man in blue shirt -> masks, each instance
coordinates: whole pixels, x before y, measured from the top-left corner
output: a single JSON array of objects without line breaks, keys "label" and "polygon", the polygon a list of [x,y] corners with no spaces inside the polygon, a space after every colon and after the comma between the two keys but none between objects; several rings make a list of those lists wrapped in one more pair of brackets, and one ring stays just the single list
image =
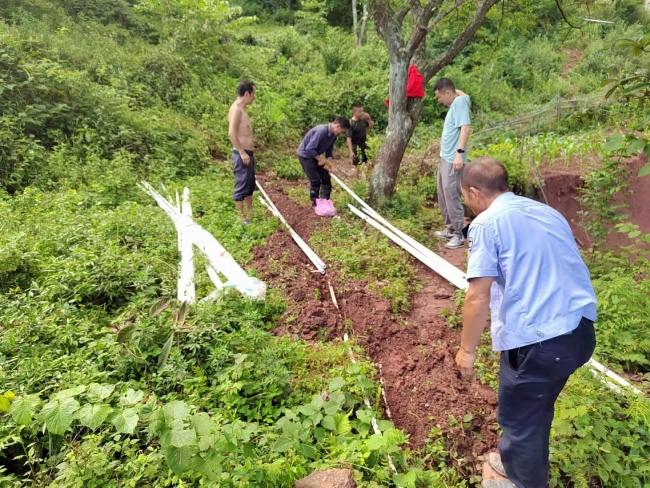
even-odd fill
[{"label": "man in blue shirt", "polygon": [[350,128],[349,119],[337,116],[331,123],[315,126],[307,132],[300,143],[297,152],[300,162],[310,182],[310,197],[314,206],[319,198],[329,200],[331,192],[331,180],[327,160],[331,160],[333,156],[333,148],[337,136],[346,134]]},{"label": "man in blue shirt", "polygon": [[440,146],[440,159],[438,171],[438,186],[437,191],[440,210],[445,220],[446,228],[434,233],[437,237],[448,241],[444,246],[451,249],[459,248],[464,245],[464,237],[462,232],[464,225],[464,212],[462,204],[459,184],[461,171],[466,158],[466,150],[470,132],[470,112],[471,104],[469,96],[461,91],[456,89],[454,83],[449,78],[441,78],[436,83],[434,89],[435,95],[440,103],[449,107],[444,123]]},{"label": "man in blue shirt", "polygon": [[514,194],[508,190],[507,172],[502,164],[491,158],[480,158],[462,168],[461,189],[465,202],[477,216],[469,228],[469,255],[466,277],[470,284],[464,302],[461,344],[455,360],[464,376],[471,376],[481,334],[491,317],[492,348],[500,353],[499,396],[498,420],[503,432],[498,452],[489,453],[483,474],[493,474],[493,480],[483,486],[515,486],[519,488],[546,488],[548,484],[549,437],[556,399],[571,374],[589,359],[595,347],[596,300],[588,270],[582,259],[567,221],[560,213],[546,205]]}]

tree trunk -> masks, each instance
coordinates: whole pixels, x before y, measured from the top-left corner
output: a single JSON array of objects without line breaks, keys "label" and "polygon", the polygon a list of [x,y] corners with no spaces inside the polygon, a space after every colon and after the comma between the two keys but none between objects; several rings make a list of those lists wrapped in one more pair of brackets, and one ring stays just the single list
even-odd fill
[{"label": "tree trunk", "polygon": [[355,41],[357,46],[361,45],[361,37],[358,28],[357,4],[357,0],[353,0],[351,1],[352,7],[353,29],[353,30],[355,37]]},{"label": "tree trunk", "polygon": [[368,14],[368,2],[371,0],[363,0],[362,15],[361,23],[359,31],[358,42],[359,47],[364,44],[367,24]]},{"label": "tree trunk", "polygon": [[415,125],[410,113],[406,97],[406,87],[409,61],[406,56],[398,54],[390,57],[390,76],[389,91],[390,97],[388,126],[386,132],[386,138],[380,150],[377,163],[370,178],[370,199],[373,205],[382,206],[392,197],[394,190],[401,161],[414,129]]}]

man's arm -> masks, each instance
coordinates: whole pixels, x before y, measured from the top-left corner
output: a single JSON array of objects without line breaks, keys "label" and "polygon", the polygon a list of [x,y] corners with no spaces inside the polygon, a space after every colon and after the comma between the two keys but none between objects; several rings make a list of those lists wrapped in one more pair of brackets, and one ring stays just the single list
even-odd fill
[{"label": "man's arm", "polygon": [[318,150],[319,140],[319,136],[316,130],[312,129],[304,136],[304,148],[303,146],[304,157],[309,158],[313,158],[318,159],[317,157],[319,154]]},{"label": "man's arm", "polygon": [[371,129],[373,128],[374,124],[374,122],[371,117],[367,112],[364,112],[364,117],[365,119],[368,124],[368,128]]},{"label": "man's arm", "polygon": [[464,376],[471,376],[473,372],[473,367],[476,356],[476,350],[480,342],[482,332],[488,324],[489,316],[490,290],[494,278],[490,277],[482,277],[470,279],[468,291],[465,298],[463,310],[463,328],[461,334],[461,342],[459,350],[456,356],[456,362]]},{"label": "man's arm", "polygon": [[349,154],[350,158],[353,158],[354,154],[354,153],[351,136],[348,135],[347,139],[346,137],[346,143],[349,150]]},{"label": "man's arm", "polygon": [[[460,130],[460,134],[457,149],[461,149],[465,151],[467,147],[467,143],[471,132],[471,125],[463,125]],[[454,158],[453,165],[454,170],[460,171],[462,168],[464,159],[462,154],[456,153]]]},{"label": "man's arm", "polygon": [[230,141],[235,149],[239,152],[241,158],[243,163],[247,165],[250,163],[250,158],[245,150],[243,149],[238,137],[237,131],[240,124],[241,118],[241,109],[235,108],[232,112],[229,121],[229,127],[228,134]]}]

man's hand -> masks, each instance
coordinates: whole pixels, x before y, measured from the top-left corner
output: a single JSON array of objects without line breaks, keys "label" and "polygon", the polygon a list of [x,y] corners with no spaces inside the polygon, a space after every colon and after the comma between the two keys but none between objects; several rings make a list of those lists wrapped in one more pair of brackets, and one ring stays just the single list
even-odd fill
[{"label": "man's hand", "polygon": [[331,172],[332,170],[332,161],[331,159],[328,159],[324,160],[322,165],[326,170]]},{"label": "man's hand", "polygon": [[240,151],[240,156],[244,165],[246,166],[250,165],[250,157],[246,151]]},{"label": "man's hand", "polygon": [[460,370],[462,376],[468,378],[473,377],[474,373],[474,363],[476,359],[476,351],[469,352],[461,348],[460,347],[455,357],[455,361]]},{"label": "man's hand", "polygon": [[455,156],[452,164],[455,171],[458,171],[462,170],[463,166],[463,159],[462,154],[457,153]]}]

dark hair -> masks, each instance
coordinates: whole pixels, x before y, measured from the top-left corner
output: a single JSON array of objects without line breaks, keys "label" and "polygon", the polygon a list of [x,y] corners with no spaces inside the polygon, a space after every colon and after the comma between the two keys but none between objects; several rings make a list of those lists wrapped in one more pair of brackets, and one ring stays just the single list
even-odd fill
[{"label": "dark hair", "polygon": [[353,110],[355,108],[362,108],[362,109],[364,108],[362,103],[354,103],[352,106]]},{"label": "dark hair", "polygon": [[248,80],[245,80],[240,82],[237,92],[240,97],[244,96],[247,93],[253,93],[255,89],[256,85],[252,81]]},{"label": "dark hair", "polygon": [[487,157],[481,157],[476,159],[469,164],[465,165],[461,174],[461,185],[466,191],[470,186],[476,188],[490,195],[509,191],[507,171],[503,164],[493,158]]},{"label": "dark hair", "polygon": [[438,79],[434,86],[434,91],[455,91],[455,86],[452,80],[448,78],[442,78]]},{"label": "dark hair", "polygon": [[336,116],[332,122],[337,124],[341,127],[345,129],[349,129],[350,128],[350,124],[348,119],[344,117],[338,116]]}]

